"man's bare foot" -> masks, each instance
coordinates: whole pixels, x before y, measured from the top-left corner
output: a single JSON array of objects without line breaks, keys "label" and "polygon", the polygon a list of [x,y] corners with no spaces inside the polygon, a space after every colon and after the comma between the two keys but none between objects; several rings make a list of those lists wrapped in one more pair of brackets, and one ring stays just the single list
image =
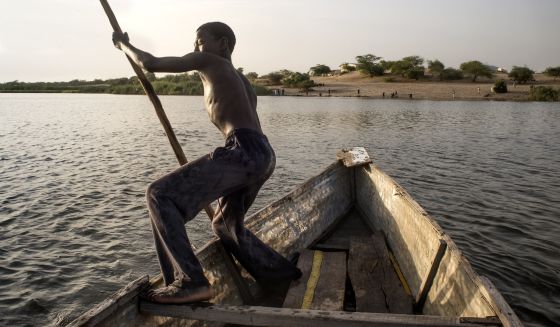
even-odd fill
[{"label": "man's bare foot", "polygon": [[193,288],[182,288],[172,284],[162,288],[150,290],[147,295],[147,299],[152,302],[168,304],[179,304],[199,302],[210,300],[215,295],[210,286],[201,286]]}]

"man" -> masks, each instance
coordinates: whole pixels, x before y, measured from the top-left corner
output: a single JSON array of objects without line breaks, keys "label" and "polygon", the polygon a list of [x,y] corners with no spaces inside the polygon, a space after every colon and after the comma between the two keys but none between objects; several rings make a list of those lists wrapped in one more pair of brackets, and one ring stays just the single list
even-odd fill
[{"label": "man", "polygon": [[181,57],[155,57],[130,45],[127,34],[113,34],[114,45],[125,52],[137,65],[150,72],[177,72],[198,71],[203,84],[205,104],[210,119],[226,138],[225,146],[216,148],[213,152],[181,167],[151,184],[147,191],[147,199],[158,258],[166,287],[149,292],[148,297],[151,301],[162,303],[187,303],[207,300],[214,296],[208,281],[204,276],[202,267],[193,252],[187,236],[184,224],[194,218],[198,212],[213,201],[218,199],[218,208],[212,222],[213,231],[218,235],[226,249],[231,252],[255,279],[265,287],[301,277],[301,272],[293,264],[265,244],[243,226],[244,216],[264,182],[269,178],[275,168],[275,154],[267,139],[262,132],[256,109],[256,95],[249,81],[232,66],[231,55],[236,41],[233,31],[224,23],[212,22],[199,26],[193,52]]}]

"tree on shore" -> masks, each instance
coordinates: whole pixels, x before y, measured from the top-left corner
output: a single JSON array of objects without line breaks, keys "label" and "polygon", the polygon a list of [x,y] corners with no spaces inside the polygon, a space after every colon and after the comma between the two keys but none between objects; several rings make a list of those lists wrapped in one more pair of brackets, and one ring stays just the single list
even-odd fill
[{"label": "tree on shore", "polygon": [[464,78],[463,73],[462,71],[454,68],[446,68],[441,71],[440,76],[440,80],[460,80]]},{"label": "tree on shore", "polygon": [[560,66],[556,66],[558,67],[549,67],[543,72],[548,76],[552,77],[555,79],[559,77],[560,77]]},{"label": "tree on shore", "polygon": [[494,76],[492,71],[487,65],[483,64],[479,61],[468,61],[470,62],[465,62],[460,65],[460,69],[466,74],[472,77],[472,82],[474,83],[478,77],[484,77],[491,78]]},{"label": "tree on shore", "polygon": [[282,82],[285,87],[296,88],[297,88],[303,91],[307,91],[312,88],[315,84],[313,80],[311,80],[309,74],[296,72],[293,72],[288,76],[283,79]]},{"label": "tree on shore", "polygon": [[394,62],[391,68],[391,73],[400,75],[405,78],[414,79],[418,80],[419,78],[424,76],[424,65],[423,67],[424,60],[422,57],[414,55],[416,56],[411,56],[405,57],[398,61]]},{"label": "tree on shore", "polygon": [[365,55],[357,56],[356,59],[357,63],[356,68],[359,72],[370,77],[377,76],[381,76],[384,74],[384,70],[382,66],[377,62],[382,58],[371,54],[367,54]]},{"label": "tree on shore", "polygon": [[433,76],[438,76],[441,81],[442,79],[441,73],[445,68],[445,67],[443,63],[437,59],[433,60],[429,60],[428,63],[428,69]]},{"label": "tree on shore", "polygon": [[356,71],[356,66],[352,64],[346,62],[344,63],[343,63],[339,66],[341,70],[341,71],[352,72],[352,71]]},{"label": "tree on shore", "polygon": [[509,77],[516,82],[522,84],[524,84],[529,81],[533,81],[534,79],[534,71],[526,67],[513,66],[513,67],[508,76]]},{"label": "tree on shore", "polygon": [[391,69],[391,68],[395,62],[396,61],[381,60],[379,63],[383,68],[386,71],[390,71]]},{"label": "tree on shore", "polygon": [[261,76],[261,79],[264,79],[269,81],[270,85],[278,85],[282,84],[282,80],[287,77],[291,75],[293,72],[286,69],[283,69],[283,70],[272,72],[266,75]]},{"label": "tree on shore", "polygon": [[250,72],[246,74],[245,73],[245,77],[250,81],[253,82],[259,77],[258,73],[254,72]]},{"label": "tree on shore", "polygon": [[310,68],[310,74],[311,72],[313,76],[320,76],[324,74],[327,74],[331,72],[331,68],[329,66],[322,64],[318,64]]}]

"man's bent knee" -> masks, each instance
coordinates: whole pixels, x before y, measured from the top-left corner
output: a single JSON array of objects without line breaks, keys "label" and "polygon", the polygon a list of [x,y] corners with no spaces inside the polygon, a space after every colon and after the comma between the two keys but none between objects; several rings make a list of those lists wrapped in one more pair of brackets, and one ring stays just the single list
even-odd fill
[{"label": "man's bent knee", "polygon": [[158,202],[158,199],[160,199],[165,196],[164,195],[165,191],[162,184],[160,180],[158,180],[151,183],[146,190],[146,199],[148,206],[151,206]]}]

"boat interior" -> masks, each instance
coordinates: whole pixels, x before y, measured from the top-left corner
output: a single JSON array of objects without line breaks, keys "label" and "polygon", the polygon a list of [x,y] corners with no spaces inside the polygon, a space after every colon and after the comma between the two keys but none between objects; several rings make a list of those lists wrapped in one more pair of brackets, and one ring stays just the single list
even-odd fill
[{"label": "boat interior", "polygon": [[414,310],[411,292],[392,253],[389,251],[382,233],[371,229],[358,211],[353,209],[341,218],[307,249],[298,254],[297,266],[302,272],[302,277],[294,281],[278,296],[263,294],[263,298],[257,299],[256,303],[265,303],[270,306],[288,308],[326,310],[354,312],[368,312],[406,314],[413,314]]}]

